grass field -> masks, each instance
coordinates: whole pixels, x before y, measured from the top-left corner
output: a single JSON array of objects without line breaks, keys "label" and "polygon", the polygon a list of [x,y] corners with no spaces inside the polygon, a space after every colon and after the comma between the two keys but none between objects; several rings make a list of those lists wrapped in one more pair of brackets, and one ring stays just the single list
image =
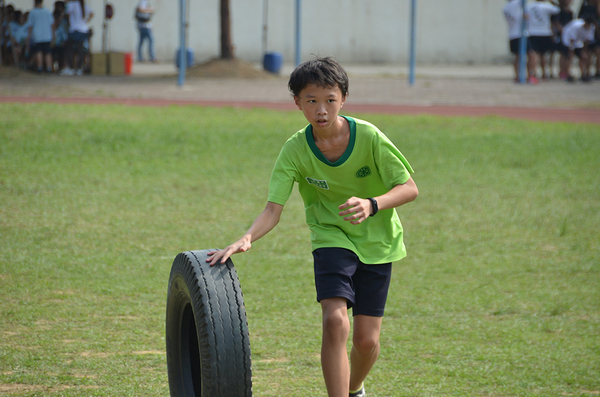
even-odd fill
[{"label": "grass field", "polygon": [[[171,263],[178,252],[224,246],[241,236],[264,206],[271,168],[285,139],[305,123],[301,113],[219,108],[0,104],[0,396],[168,396],[164,332],[166,290]],[[591,396],[600,394],[600,131],[597,125],[536,123],[495,118],[449,118],[418,116],[353,115],[374,122],[396,143],[413,165],[421,196],[399,210],[405,228],[408,257],[395,265],[382,336],[382,355],[366,384],[369,396]],[[309,239],[299,195],[295,191],[276,230],[255,244],[251,252],[233,257],[243,288],[251,335],[255,396],[325,396],[319,360],[320,308],[315,299]]]}]

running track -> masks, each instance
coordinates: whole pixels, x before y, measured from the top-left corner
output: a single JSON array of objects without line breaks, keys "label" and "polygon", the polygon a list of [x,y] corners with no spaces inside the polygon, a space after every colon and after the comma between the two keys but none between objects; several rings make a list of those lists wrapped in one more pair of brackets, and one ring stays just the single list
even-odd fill
[{"label": "running track", "polygon": [[[600,109],[576,108],[572,109],[560,108],[532,108],[496,106],[492,107],[484,106],[464,106],[440,105],[426,106],[346,103],[344,108],[350,112],[397,114],[425,114],[445,116],[464,116],[477,117],[491,115],[510,118],[540,121],[600,124]],[[253,108],[257,107],[281,110],[297,110],[293,103],[250,101],[222,101],[188,100],[117,98],[91,97],[56,97],[14,96],[0,96],[0,102],[9,103],[48,103],[71,104],[120,104],[134,106],[168,106],[172,105],[181,106],[188,105],[203,106]]]}]

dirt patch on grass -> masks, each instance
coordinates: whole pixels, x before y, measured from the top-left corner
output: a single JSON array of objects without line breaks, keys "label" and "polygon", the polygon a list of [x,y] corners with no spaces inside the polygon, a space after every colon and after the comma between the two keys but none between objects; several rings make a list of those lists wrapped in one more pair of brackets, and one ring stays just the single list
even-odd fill
[{"label": "dirt patch on grass", "polygon": [[33,72],[28,72],[13,66],[0,66],[0,78],[30,78],[34,76]]},{"label": "dirt patch on grass", "polygon": [[251,79],[268,78],[277,77],[274,74],[258,69],[251,63],[238,59],[229,60],[223,59],[213,59],[205,63],[196,65],[195,65],[187,69],[186,76],[192,78],[234,78]]}]

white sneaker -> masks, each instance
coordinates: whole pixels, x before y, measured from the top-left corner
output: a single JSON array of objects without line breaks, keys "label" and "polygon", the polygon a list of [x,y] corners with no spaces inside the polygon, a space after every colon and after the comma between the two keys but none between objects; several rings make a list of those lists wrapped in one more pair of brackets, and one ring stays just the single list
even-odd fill
[{"label": "white sneaker", "polygon": [[366,397],[365,389],[364,388],[364,383],[363,385],[359,391],[352,393],[354,392],[350,392],[349,396],[352,397]]},{"label": "white sneaker", "polygon": [[83,71],[82,69],[78,69],[76,72],[76,75],[79,76],[83,75]]},{"label": "white sneaker", "polygon": [[60,73],[60,75],[66,76],[70,76],[74,75],[74,70],[69,68],[70,67],[65,67]]}]

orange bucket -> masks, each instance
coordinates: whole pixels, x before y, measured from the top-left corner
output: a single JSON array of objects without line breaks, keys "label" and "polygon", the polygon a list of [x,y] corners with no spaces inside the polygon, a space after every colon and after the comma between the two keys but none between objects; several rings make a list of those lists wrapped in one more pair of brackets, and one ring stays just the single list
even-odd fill
[{"label": "orange bucket", "polygon": [[124,74],[127,75],[131,75],[132,71],[133,55],[133,53],[129,52],[124,54]]}]

